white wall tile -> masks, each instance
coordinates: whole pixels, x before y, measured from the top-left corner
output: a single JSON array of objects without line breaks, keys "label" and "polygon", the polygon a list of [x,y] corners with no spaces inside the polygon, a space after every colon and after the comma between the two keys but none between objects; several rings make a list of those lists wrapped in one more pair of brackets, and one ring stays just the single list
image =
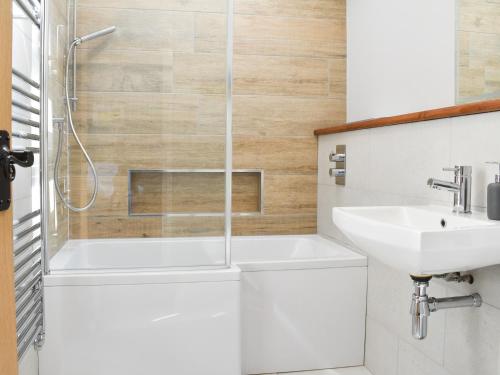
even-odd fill
[{"label": "white wall tile", "polygon": [[500,281],[500,267],[498,265],[477,270],[472,273],[474,277],[474,284],[470,286],[467,285],[468,289],[466,293],[480,292],[483,299],[485,301],[490,305],[500,310],[500,295],[499,291]]},{"label": "white wall tile", "polygon": [[469,375],[473,374],[488,375],[498,375],[500,372],[500,310],[492,307],[487,304],[483,304],[480,308],[469,308],[448,310],[446,313],[447,317],[445,356],[445,368],[451,373],[455,375]]},{"label": "white wall tile", "polygon": [[364,367],[350,367],[352,368],[347,368],[337,369],[331,374],[328,375],[373,375]]},{"label": "white wall tile", "polygon": [[451,375],[444,368],[434,362],[410,345],[401,339],[399,342],[398,367],[398,375]]},{"label": "white wall tile", "polygon": [[[430,189],[427,185],[427,179],[431,177],[452,179],[453,176],[448,176],[442,172],[442,168],[450,165],[450,120],[431,121],[423,123],[381,128],[372,131],[370,139],[372,153],[369,158],[371,162],[370,168],[372,172],[370,182],[364,182],[368,186],[373,185],[373,190],[413,197],[419,197],[433,200],[450,201],[450,193]],[[357,171],[349,171],[355,175]]]},{"label": "white wall tile", "polygon": [[[429,320],[428,335],[426,339],[422,341],[414,340],[411,334],[411,317],[409,313],[411,298],[413,291],[413,284],[409,276],[405,273],[394,270],[369,257],[368,278],[368,316],[383,324],[389,330],[434,361],[442,364],[445,340],[445,313],[432,314]],[[430,295],[436,297],[446,297],[446,288],[437,283],[432,283],[428,290]]]},{"label": "white wall tile", "polygon": [[346,243],[347,239],[334,225],[332,219],[331,208],[337,206],[336,200],[339,195],[335,186],[318,184],[318,191],[317,220],[318,232],[324,235],[336,238]]},{"label": "white wall tile", "polygon": [[366,349],[365,364],[369,371],[374,375],[397,375],[398,359],[397,360],[398,350],[398,337],[389,331],[382,325],[372,319],[368,318],[367,321],[367,328]]},{"label": "white wall tile", "polygon": [[452,119],[451,134],[451,160],[458,165],[471,165],[473,169],[472,205],[478,207],[486,208],[486,188],[489,183],[494,182],[494,176],[498,169],[493,166],[486,166],[485,161],[500,161],[500,145],[499,141],[500,137],[500,112],[494,112],[479,115],[458,117]]},{"label": "white wall tile", "polygon": [[366,184],[370,179],[370,175],[372,172],[370,160],[372,156],[369,139],[370,130],[364,130],[360,131],[334,134],[320,138],[318,149],[318,184],[326,184],[335,185],[335,178],[330,177],[329,173],[329,169],[335,167],[335,163],[329,162],[329,156],[331,152],[336,150],[336,145],[346,145],[346,155],[348,172],[352,171],[357,173],[349,173],[346,179],[346,186],[353,188],[367,188]]},{"label": "white wall tile", "polygon": [[[288,373],[280,373],[280,375],[373,375],[364,367],[350,367],[348,368],[330,369],[322,370],[304,371]],[[278,375],[276,374],[261,374],[264,375]]]},{"label": "white wall tile", "polygon": [[[280,373],[280,375],[373,375],[364,367],[350,367],[346,368],[332,369],[319,370],[307,371],[303,371],[288,373]],[[261,374],[264,375],[279,375],[277,374]]]}]

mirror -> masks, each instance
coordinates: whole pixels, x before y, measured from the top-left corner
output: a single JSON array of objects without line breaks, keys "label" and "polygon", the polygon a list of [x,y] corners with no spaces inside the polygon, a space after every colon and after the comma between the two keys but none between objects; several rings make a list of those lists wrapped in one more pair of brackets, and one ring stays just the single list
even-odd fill
[{"label": "mirror", "polygon": [[482,102],[493,99],[500,100],[500,0],[353,0],[347,2],[347,123],[370,119],[395,116],[470,103]]},{"label": "mirror", "polygon": [[500,98],[500,0],[457,0],[456,39],[456,104],[460,104]]}]

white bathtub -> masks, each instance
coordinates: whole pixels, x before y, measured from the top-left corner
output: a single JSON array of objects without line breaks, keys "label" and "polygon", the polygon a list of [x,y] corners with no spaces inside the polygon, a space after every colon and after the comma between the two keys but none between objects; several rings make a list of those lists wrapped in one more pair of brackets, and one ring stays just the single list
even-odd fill
[{"label": "white bathtub", "polygon": [[318,236],[271,236],[267,237],[234,237],[232,241],[233,267],[224,268],[223,240],[219,238],[177,239],[125,239],[70,241],[51,261],[52,273],[45,277],[46,321],[46,343],[41,353],[41,373],[53,375],[135,375],[139,374],[218,375],[299,370],[360,365],[363,361],[364,324],[366,285],[366,258]]}]

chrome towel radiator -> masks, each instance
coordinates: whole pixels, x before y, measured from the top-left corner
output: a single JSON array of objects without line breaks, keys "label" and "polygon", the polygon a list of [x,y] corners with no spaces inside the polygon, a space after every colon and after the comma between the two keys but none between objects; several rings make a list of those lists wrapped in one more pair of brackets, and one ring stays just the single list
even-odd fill
[{"label": "chrome towel radiator", "polygon": [[[42,284],[43,266],[43,227],[41,203],[41,165],[40,158],[41,126],[43,111],[42,98],[43,92],[40,82],[42,76],[42,31],[43,0],[13,0],[13,15],[14,33],[19,37],[25,38],[22,43],[13,42],[13,60],[12,83],[12,131],[11,140],[13,153],[30,155],[32,166],[28,168],[18,168],[17,178],[12,182],[14,218],[13,229],[16,315],[18,358],[22,357],[31,345],[39,346],[43,343],[44,331],[43,292]],[[31,57],[30,61],[20,61],[19,56]],[[20,47],[23,51],[16,51]]]}]

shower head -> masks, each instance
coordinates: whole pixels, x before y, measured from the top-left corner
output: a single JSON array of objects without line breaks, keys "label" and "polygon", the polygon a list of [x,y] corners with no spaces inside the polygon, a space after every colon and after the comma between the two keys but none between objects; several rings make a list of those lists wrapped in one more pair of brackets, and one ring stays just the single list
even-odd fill
[{"label": "shower head", "polygon": [[80,37],[75,38],[75,41],[76,45],[80,45],[82,43],[111,33],[115,31],[116,30],[116,26],[112,26]]}]

